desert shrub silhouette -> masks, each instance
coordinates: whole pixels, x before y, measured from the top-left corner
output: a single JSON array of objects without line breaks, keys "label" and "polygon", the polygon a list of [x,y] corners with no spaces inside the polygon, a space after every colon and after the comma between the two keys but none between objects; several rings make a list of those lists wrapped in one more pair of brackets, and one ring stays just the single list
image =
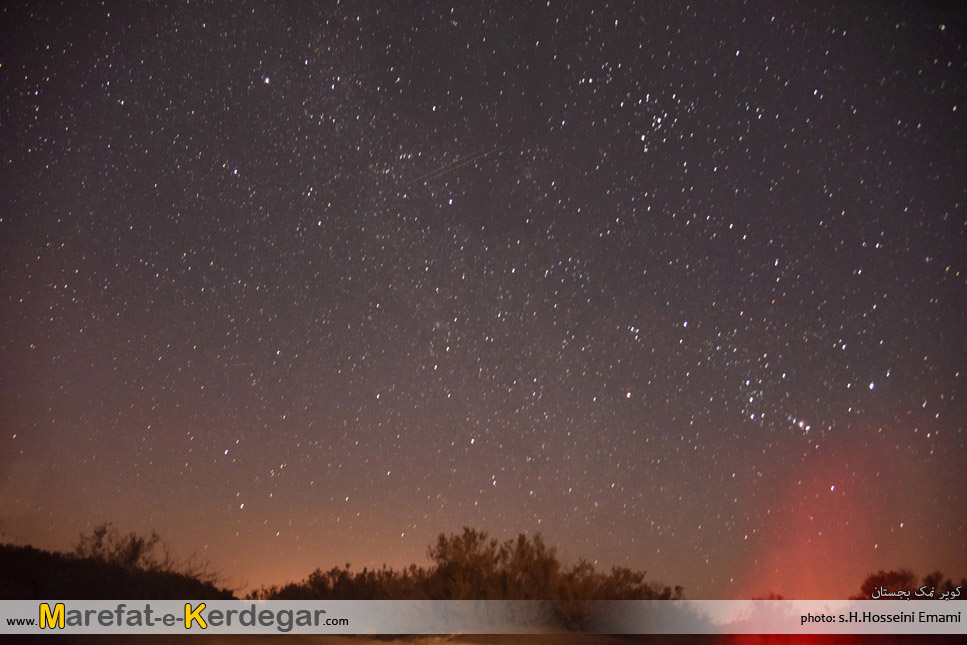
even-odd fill
[{"label": "desert shrub silhouette", "polygon": [[[317,569],[300,582],[261,588],[249,594],[247,599],[318,600],[379,600],[549,600],[555,617],[564,627],[580,628],[591,614],[596,600],[680,599],[683,588],[654,586],[645,582],[645,573],[620,567],[602,573],[584,559],[569,567],[560,562],[555,548],[547,546],[540,535],[519,537],[501,542],[482,531],[466,528],[460,533],[440,536],[428,548],[429,566],[351,570],[350,564],[325,570]],[[0,545],[0,598],[125,599],[232,599],[231,591],[218,587],[218,576],[196,560],[176,561],[159,535],[120,534],[111,524],[103,524],[79,539],[73,554],[50,553],[27,546]]]},{"label": "desert shrub silhouette", "polygon": [[25,599],[48,598],[72,599],[234,599],[233,592],[217,587],[218,575],[193,558],[183,562],[175,561],[157,533],[145,538],[134,533],[122,535],[109,523],[95,528],[91,534],[81,536],[73,554],[52,553],[27,546],[0,545],[0,599]]},{"label": "desert shrub silhouette", "polygon": [[441,600],[551,600],[559,621],[568,628],[580,628],[591,613],[595,600],[677,599],[682,597],[682,587],[656,587],[644,582],[645,573],[615,566],[609,573],[600,573],[586,560],[566,568],[558,559],[555,548],[547,546],[539,534],[531,537],[521,534],[516,539],[501,542],[482,531],[464,528],[461,534],[442,535],[427,549],[432,565],[421,569],[413,565],[399,571],[388,568],[351,572],[349,564],[326,571],[318,569],[301,582],[278,587],[262,588],[248,596],[252,599],[416,599]]}]

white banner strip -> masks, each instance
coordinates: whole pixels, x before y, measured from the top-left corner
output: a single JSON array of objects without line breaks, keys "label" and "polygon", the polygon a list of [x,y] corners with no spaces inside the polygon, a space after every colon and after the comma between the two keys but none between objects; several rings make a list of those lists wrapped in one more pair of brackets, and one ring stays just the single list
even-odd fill
[{"label": "white banner strip", "polygon": [[502,634],[582,632],[601,634],[966,634],[963,602],[913,600],[853,601],[816,600],[812,601],[762,600],[738,601],[611,601],[563,603],[544,601],[185,601],[138,600],[81,601],[51,599],[0,601],[0,634],[68,633],[73,634],[311,634]]}]

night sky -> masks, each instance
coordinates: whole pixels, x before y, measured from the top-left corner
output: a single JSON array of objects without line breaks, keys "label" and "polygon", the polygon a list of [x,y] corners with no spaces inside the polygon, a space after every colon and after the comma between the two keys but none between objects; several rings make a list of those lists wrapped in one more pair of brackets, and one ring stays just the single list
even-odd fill
[{"label": "night sky", "polygon": [[0,9],[0,540],[65,551],[96,524],[112,520],[121,531],[159,532],[179,556],[197,553],[221,570],[234,588],[297,580],[317,567],[422,564],[433,537],[468,525],[504,538],[540,532],[564,557],[648,570],[648,578],[685,586],[687,598],[747,597],[772,591],[791,597],[844,597],[874,570],[903,566],[961,577],[967,568],[967,336],[967,29],[957,4],[870,2],[551,2],[407,3],[41,3]]}]

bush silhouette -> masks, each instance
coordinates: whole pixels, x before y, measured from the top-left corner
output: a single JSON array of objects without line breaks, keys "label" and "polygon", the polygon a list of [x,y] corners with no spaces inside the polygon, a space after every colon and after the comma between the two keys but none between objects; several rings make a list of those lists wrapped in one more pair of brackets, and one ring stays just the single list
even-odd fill
[{"label": "bush silhouette", "polygon": [[43,551],[27,546],[0,545],[0,599],[60,598],[64,599],[234,599],[231,591],[217,587],[218,576],[192,558],[182,563],[175,562],[157,533],[145,538],[134,533],[121,536],[110,523],[99,526],[89,535],[82,535],[72,555]]},{"label": "bush silhouette", "polygon": [[353,572],[349,564],[327,570],[317,569],[301,582],[278,587],[262,588],[248,596],[254,599],[413,599],[458,600],[657,599],[682,597],[682,588],[656,588],[644,582],[645,573],[615,566],[608,574],[601,573],[583,559],[571,567],[564,567],[558,559],[555,548],[546,545],[539,534],[531,538],[522,534],[515,539],[500,542],[482,531],[465,528],[461,534],[442,535],[427,549],[432,565],[426,569],[412,565],[399,571],[386,567]]},{"label": "bush silhouette", "polygon": [[168,566],[167,552],[163,562],[159,561],[157,550],[162,545],[160,537],[156,532],[152,532],[151,536],[146,538],[133,533],[122,536],[112,524],[106,523],[95,528],[90,535],[81,535],[75,547],[75,555],[80,558],[87,558],[130,569],[157,570]]},{"label": "bush silhouette", "polygon": [[608,574],[599,572],[586,560],[567,568],[557,559],[556,549],[546,545],[539,534],[531,538],[522,534],[515,539],[501,542],[482,531],[464,528],[462,533],[441,536],[427,549],[432,565],[421,569],[413,565],[399,571],[388,568],[352,572],[349,564],[325,571],[318,569],[301,582],[278,587],[262,588],[250,594],[249,599],[320,599],[528,600],[551,600],[558,617],[569,628],[582,627],[596,600],[678,599],[682,597],[682,587],[654,587],[644,581],[645,573],[615,566]]},{"label": "bush silhouette", "polygon": [[[618,566],[602,573],[584,559],[569,567],[560,562],[555,548],[547,546],[540,535],[519,537],[502,542],[481,531],[465,528],[460,534],[442,535],[427,550],[430,566],[352,570],[349,564],[325,570],[317,569],[301,582],[263,588],[249,594],[247,599],[314,600],[547,600],[561,625],[579,629],[591,614],[595,601],[682,598],[682,587],[661,587],[645,583],[645,573]],[[86,599],[232,599],[234,594],[217,586],[218,576],[192,558],[181,562],[175,560],[159,535],[122,534],[108,523],[79,538],[73,554],[52,553],[25,546],[0,545],[0,599],[37,598]]]}]

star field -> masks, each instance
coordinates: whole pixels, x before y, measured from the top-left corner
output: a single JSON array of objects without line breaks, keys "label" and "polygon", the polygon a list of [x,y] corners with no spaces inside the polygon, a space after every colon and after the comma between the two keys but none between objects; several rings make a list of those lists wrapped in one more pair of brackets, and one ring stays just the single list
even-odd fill
[{"label": "star field", "polygon": [[178,552],[203,554],[238,587],[299,579],[317,566],[421,563],[435,534],[469,525],[501,536],[540,532],[566,556],[640,568],[696,598],[777,594],[845,598],[873,570],[903,566],[961,575],[967,550],[965,305],[967,38],[957,9],[906,3],[581,3],[320,3],[26,4],[2,9],[0,140],[0,538],[66,550],[79,532],[109,520],[124,530],[159,531]]}]

